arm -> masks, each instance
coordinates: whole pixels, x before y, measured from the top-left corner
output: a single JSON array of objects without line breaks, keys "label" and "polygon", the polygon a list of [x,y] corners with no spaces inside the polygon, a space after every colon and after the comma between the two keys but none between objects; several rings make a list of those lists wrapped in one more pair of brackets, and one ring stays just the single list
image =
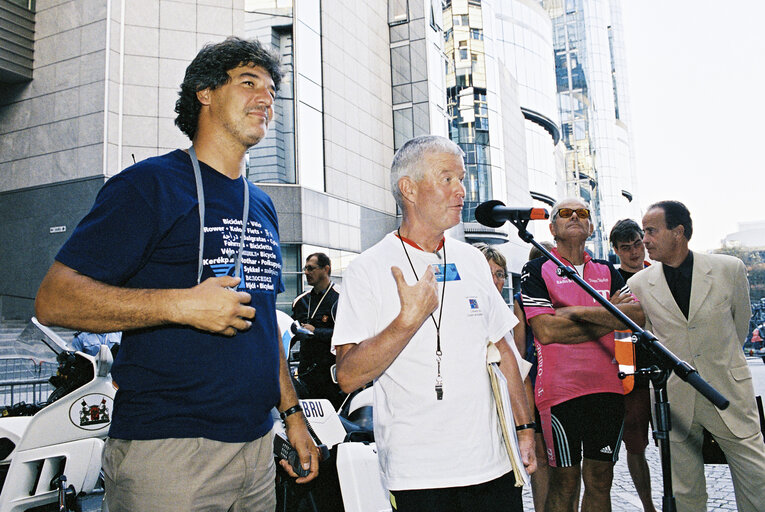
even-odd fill
[{"label": "arm", "polygon": [[[588,323],[597,326],[610,328],[610,330],[623,329],[628,327],[604,308],[599,306],[571,306],[563,308],[556,309],[556,314],[580,323]],[[610,300],[618,309],[636,323],[642,326],[645,322],[645,317],[641,307],[630,293],[624,293],[617,291],[612,296]]]},{"label": "arm", "polygon": [[588,324],[581,324],[557,314],[557,310],[553,308],[547,285],[542,276],[538,261],[534,260],[525,264],[522,271],[521,289],[527,321],[534,333],[535,339],[542,344],[557,343],[578,343],[590,341],[604,335],[609,331],[598,329]]},{"label": "arm", "polygon": [[[310,469],[310,473],[304,477],[297,478],[296,483],[306,483],[318,476],[320,458],[318,450],[308,430],[303,412],[296,412],[286,417],[284,421],[287,435],[291,445],[295,448],[298,453],[303,469]],[[281,340],[276,339],[279,347],[279,378],[281,394],[278,410],[284,411],[298,404],[298,398],[292,383]],[[280,464],[291,477],[298,477],[286,460],[280,460]]]},{"label": "arm", "polygon": [[749,293],[749,285],[746,273],[746,269],[742,261],[738,261],[733,289],[733,296],[732,313],[738,337],[742,347],[748,333],[749,323],[751,315],[751,307]]},{"label": "arm", "polygon": [[[513,333],[514,342],[518,351],[526,356],[526,321],[524,312],[517,301],[514,301],[514,312],[519,321],[514,328]],[[529,407],[529,410],[533,415],[534,393],[530,378],[528,375],[524,380],[524,386],[526,394],[527,403]]]},{"label": "arm", "polygon": [[336,364],[338,384],[344,392],[349,393],[375,379],[382,374],[404,348],[438,304],[437,286],[435,277],[430,267],[420,280],[412,286],[408,286],[399,267],[392,267],[391,272],[395,280],[401,305],[400,312],[387,327],[378,334],[357,344],[352,343],[336,346]]},{"label": "arm", "polygon": [[562,315],[558,315],[556,310],[556,314],[542,314],[534,317],[528,320],[538,342],[544,345],[555,343],[573,344],[591,341],[606,335],[615,329],[586,323],[581,323],[568,318]]},{"label": "arm", "polygon": [[316,327],[308,323],[306,324],[302,324],[307,330],[312,331],[314,335],[309,340],[314,343],[319,342],[326,344],[329,348],[333,331],[333,328]]},{"label": "arm", "polygon": [[[334,303],[331,303],[328,308],[321,307],[315,314],[314,319],[307,319],[307,314],[303,313],[302,318],[306,318],[306,322],[300,324],[306,329],[312,332],[313,336],[309,338],[310,342],[315,343],[321,342],[327,346],[328,350],[331,345],[331,339],[333,334],[338,296],[336,292],[328,298],[334,298]],[[312,322],[319,324],[324,323],[320,320],[325,314],[332,318],[331,327],[321,327],[313,325]],[[293,305],[293,319],[300,319],[301,317],[297,315]],[[300,309],[306,308],[306,304],[300,303]]]},{"label": "arm", "polygon": [[[572,344],[590,341],[602,337],[616,329],[623,329],[627,327],[602,306],[570,306],[556,309],[555,315],[539,315],[529,320],[531,326],[538,341],[543,344],[557,343]],[[612,303],[635,322],[640,325],[645,324],[645,317],[641,307],[636,303],[632,295],[616,291],[611,298]]]},{"label": "arm", "polygon": [[[507,381],[511,405],[516,425],[530,424],[533,420],[526,397],[526,390],[521,378],[516,357],[508,341],[504,338],[495,343],[500,353],[500,369]],[[517,432],[520,450],[523,463],[529,473],[534,473],[537,465],[535,452],[534,429],[525,429]]]},{"label": "arm", "polygon": [[190,289],[132,289],[109,285],[86,276],[59,262],[54,262],[43,280],[35,300],[35,314],[42,323],[93,332],[111,332],[170,324],[186,325],[205,331],[233,336],[237,330],[246,330],[255,316],[255,309],[246,305],[250,300],[249,294],[228,289],[237,285],[240,279],[227,276],[208,279]]},{"label": "arm", "polygon": [[518,320],[518,322],[513,330],[513,337],[517,350],[522,354],[526,355],[526,317],[517,300],[513,302],[514,313]]}]

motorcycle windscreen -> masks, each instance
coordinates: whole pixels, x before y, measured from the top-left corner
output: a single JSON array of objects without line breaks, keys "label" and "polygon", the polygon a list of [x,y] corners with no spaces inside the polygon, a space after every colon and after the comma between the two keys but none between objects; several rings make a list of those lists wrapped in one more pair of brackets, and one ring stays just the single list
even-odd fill
[{"label": "motorcycle windscreen", "polygon": [[27,357],[32,358],[38,361],[43,361],[55,363],[57,355],[63,351],[72,350],[62,338],[51,329],[43,325],[33,316],[25,328],[14,341],[7,344],[0,344],[0,358],[14,358]]}]

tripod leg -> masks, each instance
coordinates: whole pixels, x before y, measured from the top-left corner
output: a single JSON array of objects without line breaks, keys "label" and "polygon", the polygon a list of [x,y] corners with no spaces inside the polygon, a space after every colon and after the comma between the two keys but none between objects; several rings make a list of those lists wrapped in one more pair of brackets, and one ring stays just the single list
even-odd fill
[{"label": "tripod leg", "polygon": [[667,374],[663,370],[658,378],[652,378],[655,392],[655,414],[656,418],[655,427],[653,434],[659,445],[661,457],[664,494],[662,500],[662,510],[665,512],[676,512],[676,505],[672,488],[672,476],[669,437],[671,428],[670,415],[670,406],[667,399],[666,387]]}]

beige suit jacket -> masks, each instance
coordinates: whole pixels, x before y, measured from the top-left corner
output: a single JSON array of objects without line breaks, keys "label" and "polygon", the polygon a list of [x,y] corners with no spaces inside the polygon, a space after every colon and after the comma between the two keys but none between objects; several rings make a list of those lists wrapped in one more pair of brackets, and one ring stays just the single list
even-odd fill
[{"label": "beige suit jacket", "polygon": [[[682,314],[673,297],[665,279],[662,264],[651,265],[628,280],[629,287],[639,300],[646,316],[646,329],[655,334],[659,341],[679,358],[696,368],[701,376],[731,402],[726,410],[717,412],[733,434],[739,437],[750,436],[759,430],[752,379],[742,348],[748,329],[751,312],[748,283],[744,264],[739,259],[729,256],[694,253],[692,280],[688,319]],[[670,405],[672,428],[670,436],[671,441],[681,441],[686,438],[694,416],[694,405],[697,391],[673,373],[668,381],[667,392]],[[696,421],[704,425],[704,418],[696,416]]]}]

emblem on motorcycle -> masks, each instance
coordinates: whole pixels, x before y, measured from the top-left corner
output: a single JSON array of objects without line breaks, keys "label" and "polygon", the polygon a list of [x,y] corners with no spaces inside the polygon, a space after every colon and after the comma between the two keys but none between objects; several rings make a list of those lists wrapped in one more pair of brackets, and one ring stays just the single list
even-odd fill
[{"label": "emblem on motorcycle", "polygon": [[98,430],[107,427],[111,420],[111,412],[113,405],[113,399],[106,395],[96,393],[84,396],[74,401],[69,412],[70,421],[77,427],[86,430]]}]

